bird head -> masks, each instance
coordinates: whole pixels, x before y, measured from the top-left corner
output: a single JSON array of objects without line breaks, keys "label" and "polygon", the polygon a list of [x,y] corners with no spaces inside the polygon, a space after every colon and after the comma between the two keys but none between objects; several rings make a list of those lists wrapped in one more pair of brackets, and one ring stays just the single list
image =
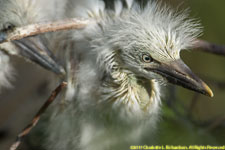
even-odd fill
[{"label": "bird head", "polygon": [[[5,41],[7,39],[7,35],[15,30],[16,27],[20,27],[44,21],[46,19],[50,19],[52,18],[47,18],[46,14],[40,9],[43,8],[39,5],[39,1],[27,0],[1,0],[0,3],[0,43],[1,43]],[[37,36],[33,37],[25,38],[23,39],[5,43],[3,43],[4,45],[5,46],[1,46],[1,51],[2,50],[9,54],[14,55],[20,56],[32,62],[34,62],[49,70],[54,72],[58,74],[60,74],[64,73],[64,69],[58,64],[57,63],[50,50],[47,48],[45,40],[44,38],[40,36]]]},{"label": "bird head", "polygon": [[103,49],[106,49],[104,53],[111,50],[115,53],[116,60],[122,68],[133,72],[137,76],[143,77],[150,80],[165,81],[200,93],[212,97],[213,94],[210,88],[198,77],[188,67],[180,58],[180,51],[186,49],[191,48],[194,43],[196,38],[201,34],[201,27],[199,26],[199,22],[192,19],[188,19],[188,11],[182,12],[176,12],[167,6],[163,6],[154,2],[151,2],[146,6],[144,10],[136,8],[122,12],[120,17],[112,21],[108,21],[103,28],[104,39],[99,40],[103,46]]}]

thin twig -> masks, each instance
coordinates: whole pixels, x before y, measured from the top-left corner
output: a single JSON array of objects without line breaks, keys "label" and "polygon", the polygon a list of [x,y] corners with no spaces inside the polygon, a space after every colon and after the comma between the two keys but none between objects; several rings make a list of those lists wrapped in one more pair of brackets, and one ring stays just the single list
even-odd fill
[{"label": "thin twig", "polygon": [[197,93],[196,92],[192,98],[190,106],[188,111],[187,114],[188,117],[191,117],[193,111],[198,101],[199,96],[201,96]]},{"label": "thin twig", "polygon": [[18,27],[16,28],[11,32],[5,35],[5,37],[1,37],[0,42],[0,43],[7,42],[15,40],[18,40],[23,38],[40,34],[50,32],[60,31],[62,30],[81,29],[87,26],[90,22],[90,20],[85,20],[72,18],[72,19],[63,20],[52,22],[48,22],[33,24],[21,27]]},{"label": "thin twig", "polygon": [[40,109],[36,115],[34,117],[30,124],[18,135],[17,139],[14,143],[10,148],[10,150],[16,150],[19,146],[20,145],[22,140],[26,135],[30,133],[30,132],[33,128],[34,127],[35,127],[39,120],[42,114],[46,111],[50,104],[54,101],[57,96],[61,91],[65,86],[66,88],[67,83],[66,82],[62,82],[52,93],[51,95],[45,103]]},{"label": "thin twig", "polygon": [[225,56],[225,46],[223,45],[219,45],[212,43],[209,42],[204,40],[198,39],[195,44],[193,48],[198,50],[201,51],[210,53],[222,56]]},{"label": "thin twig", "polygon": [[220,117],[212,122],[206,129],[207,131],[211,131],[219,126],[224,122],[225,122],[225,115],[221,117]]}]

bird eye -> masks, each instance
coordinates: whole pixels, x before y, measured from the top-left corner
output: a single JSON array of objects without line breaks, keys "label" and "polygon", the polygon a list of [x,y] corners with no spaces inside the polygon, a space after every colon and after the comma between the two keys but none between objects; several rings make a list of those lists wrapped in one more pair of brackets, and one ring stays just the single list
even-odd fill
[{"label": "bird eye", "polygon": [[3,27],[3,31],[9,31],[14,29],[16,27],[14,25],[8,22],[6,23],[5,23]]},{"label": "bird eye", "polygon": [[145,63],[149,63],[152,62],[153,59],[149,56],[150,55],[145,54],[143,56],[142,54],[142,59]]}]

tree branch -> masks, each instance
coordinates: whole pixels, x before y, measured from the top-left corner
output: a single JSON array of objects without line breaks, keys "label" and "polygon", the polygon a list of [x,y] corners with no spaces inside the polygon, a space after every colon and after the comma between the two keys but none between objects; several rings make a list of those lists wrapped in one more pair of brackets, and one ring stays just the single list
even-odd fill
[{"label": "tree branch", "polygon": [[34,117],[29,125],[27,125],[27,127],[17,136],[17,140],[11,145],[10,150],[16,150],[19,146],[20,145],[22,140],[26,135],[30,133],[30,132],[36,125],[40,119],[41,115],[46,111],[50,104],[54,101],[57,96],[61,91],[65,86],[66,88],[67,83],[66,82],[62,82],[52,93],[51,95],[45,103],[40,109],[36,115]]},{"label": "tree branch", "polygon": [[7,33],[1,32],[0,39],[0,44],[4,42],[10,42],[8,41],[18,40],[23,38],[40,34],[50,32],[60,31],[62,30],[81,29],[87,26],[92,21],[88,20],[85,20],[72,18],[72,19],[63,20],[59,21],[52,22],[48,22],[33,24],[21,27],[19,27],[15,28],[12,32]]},{"label": "tree branch", "polygon": [[204,40],[198,39],[195,44],[193,48],[203,52],[206,52],[222,56],[225,56],[225,47],[224,45],[220,45],[214,44]]}]

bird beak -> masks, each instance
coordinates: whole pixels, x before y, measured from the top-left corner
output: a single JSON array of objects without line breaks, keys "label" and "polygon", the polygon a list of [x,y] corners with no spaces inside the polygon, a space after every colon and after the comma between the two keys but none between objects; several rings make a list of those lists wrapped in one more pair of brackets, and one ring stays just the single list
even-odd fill
[{"label": "bird beak", "polygon": [[206,83],[205,83],[189,69],[189,67],[181,60],[177,60],[166,64],[160,64],[159,66],[152,69],[152,67],[150,70],[166,78],[169,83],[175,84],[183,87],[194,91],[208,96],[213,97],[213,93]]},{"label": "bird beak", "polygon": [[29,60],[36,63],[45,68],[57,74],[61,75],[65,74],[65,72],[62,66],[57,63],[55,58],[51,51],[44,45],[44,43],[41,38],[37,36],[38,37],[33,37],[25,38],[20,40],[12,41],[13,45],[14,43],[17,49],[18,47],[19,52],[19,56],[20,55]]}]

